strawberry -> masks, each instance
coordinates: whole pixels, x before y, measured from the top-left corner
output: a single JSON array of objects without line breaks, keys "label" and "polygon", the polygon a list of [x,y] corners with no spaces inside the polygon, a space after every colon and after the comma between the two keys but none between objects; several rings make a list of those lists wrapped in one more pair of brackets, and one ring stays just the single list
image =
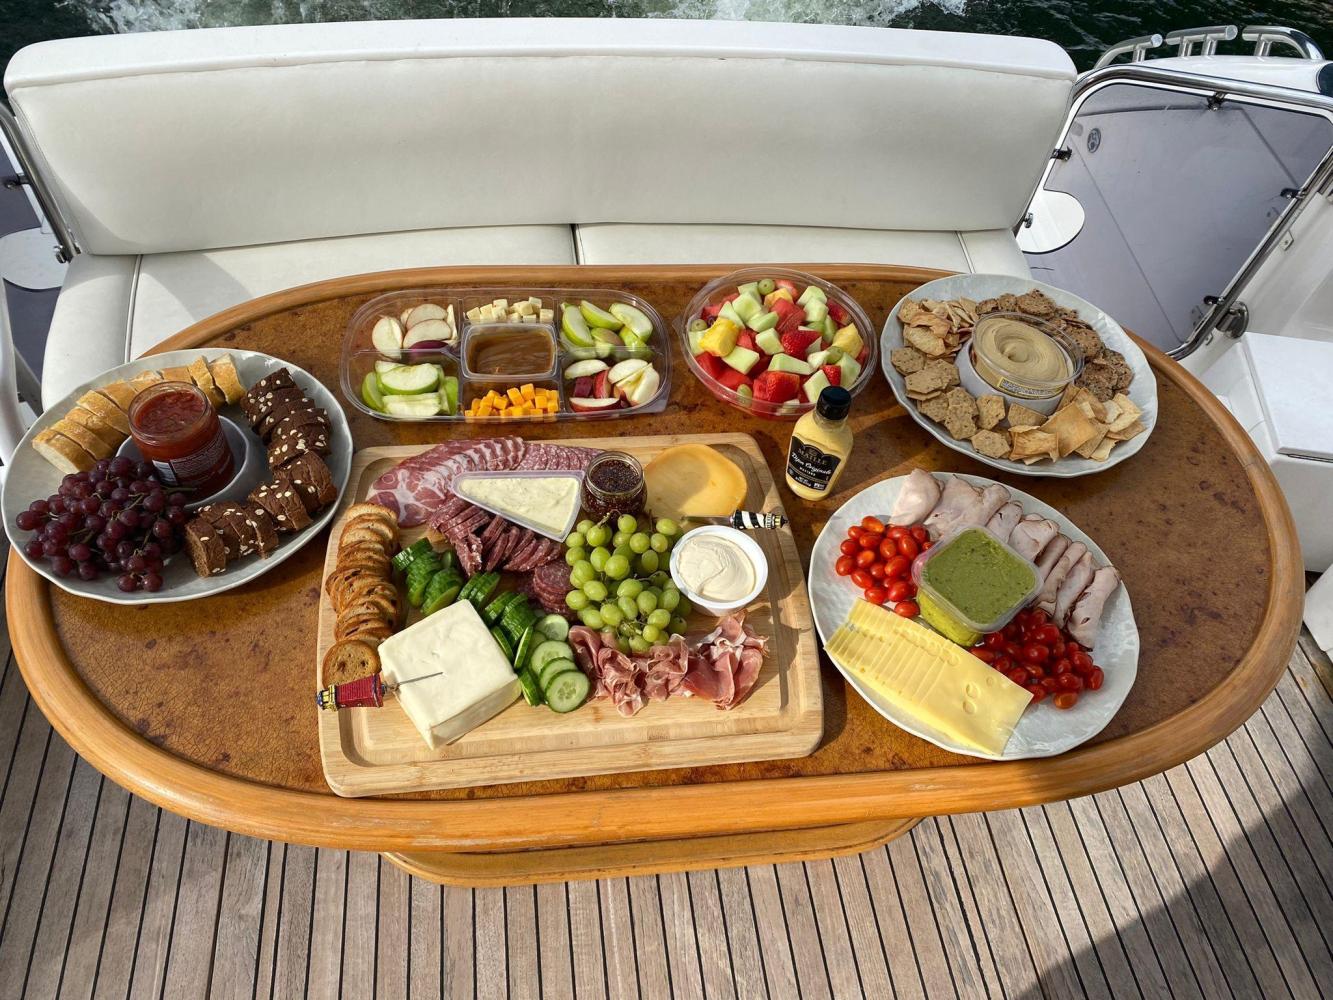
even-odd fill
[{"label": "strawberry", "polygon": [[850,317],[846,309],[836,302],[830,299],[827,304],[829,315],[839,327],[845,327],[850,321]]},{"label": "strawberry", "polygon": [[781,333],[780,338],[784,352],[796,358],[802,358],[813,343],[821,339],[821,335],[819,331],[798,328],[789,332]]},{"label": "strawberry", "polygon": [[786,279],[775,279],[775,288],[784,288],[788,290],[792,296],[794,301],[799,295],[798,288],[794,283]]},{"label": "strawberry", "polygon": [[695,360],[704,371],[715,380],[719,380],[725,371],[731,370],[720,358],[706,351],[705,351],[695,356]]},{"label": "strawberry", "polygon": [[717,379],[720,383],[730,389],[734,390],[743,385],[751,385],[751,379],[746,375],[729,366],[724,366],[725,370]]},{"label": "strawberry", "polygon": [[753,387],[755,401],[780,404],[796,398],[800,391],[801,385],[800,377],[795,373],[769,370],[755,380]]},{"label": "strawberry", "polygon": [[842,371],[839,366],[832,364],[821,365],[821,368],[828,380],[829,385],[834,386],[840,386]]},{"label": "strawberry", "polygon": [[733,293],[727,296],[723,299],[723,303],[730,302],[734,301],[740,297],[740,293],[738,291],[737,293]]}]

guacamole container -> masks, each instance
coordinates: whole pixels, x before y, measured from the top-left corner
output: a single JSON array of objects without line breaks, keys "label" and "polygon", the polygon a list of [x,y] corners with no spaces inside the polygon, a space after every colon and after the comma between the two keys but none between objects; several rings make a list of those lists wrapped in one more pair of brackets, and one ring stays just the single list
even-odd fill
[{"label": "guacamole container", "polygon": [[1042,580],[1036,565],[1016,552],[984,526],[969,526],[950,533],[916,558],[912,568],[912,577],[918,588],[917,601],[923,621],[950,640],[964,647],[972,647],[986,634],[1001,629],[1040,592]]}]

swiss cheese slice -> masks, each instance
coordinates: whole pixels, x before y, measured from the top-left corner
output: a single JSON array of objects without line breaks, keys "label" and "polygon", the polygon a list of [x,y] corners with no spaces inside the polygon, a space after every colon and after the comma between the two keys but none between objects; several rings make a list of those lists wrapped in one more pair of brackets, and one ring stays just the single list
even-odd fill
[{"label": "swiss cheese slice", "polygon": [[905,712],[938,729],[960,745],[991,755],[1001,754],[1023,712],[1032,699],[1029,692],[949,640],[886,609],[858,599],[846,621],[826,644],[827,651],[864,683]]},{"label": "swiss cheese slice", "polygon": [[653,516],[680,519],[686,516],[726,516],[743,507],[747,489],[746,479],[740,468],[713,448],[702,444],[687,444],[665,449],[645,466],[644,473],[647,489],[647,505]]}]

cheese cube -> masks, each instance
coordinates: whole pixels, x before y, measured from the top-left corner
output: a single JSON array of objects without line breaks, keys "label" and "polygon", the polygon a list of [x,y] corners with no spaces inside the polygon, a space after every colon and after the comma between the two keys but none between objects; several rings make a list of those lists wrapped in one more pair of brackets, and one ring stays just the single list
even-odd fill
[{"label": "cheese cube", "polygon": [[385,683],[398,686],[397,701],[431,749],[452,742],[498,714],[520,695],[520,685],[513,670],[470,601],[459,601],[385,640],[378,648]]}]

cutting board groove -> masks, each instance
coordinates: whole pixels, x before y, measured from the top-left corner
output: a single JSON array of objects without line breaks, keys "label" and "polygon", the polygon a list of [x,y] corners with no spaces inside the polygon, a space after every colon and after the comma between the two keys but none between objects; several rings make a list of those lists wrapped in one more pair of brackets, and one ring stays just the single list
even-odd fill
[{"label": "cutting board groove", "polygon": [[[593,701],[571,714],[561,715],[519,702],[449,746],[430,750],[391,697],[385,708],[318,713],[320,753],[328,785],[339,795],[362,796],[672,767],[684,767],[803,756],[813,751],[823,733],[818,654],[801,563],[791,533],[787,530],[756,535],[770,562],[767,590],[748,612],[746,621],[771,640],[761,675],[746,701],[726,712],[698,699],[679,697],[647,704],[634,718],[621,717],[607,700]],[[737,464],[746,476],[748,509],[778,511],[781,502],[771,475],[754,439],[744,433],[612,438],[558,442],[628,452],[645,464],[666,448],[685,443],[710,445]],[[430,446],[369,447],[354,455],[348,490],[331,532],[322,578],[333,570],[346,506],[365,498],[373,481],[392,465]],[[334,611],[321,586],[316,671],[333,640]],[[689,638],[698,638],[712,629],[714,620],[697,612],[688,621]],[[420,527],[402,533],[406,545],[424,532]]]}]

